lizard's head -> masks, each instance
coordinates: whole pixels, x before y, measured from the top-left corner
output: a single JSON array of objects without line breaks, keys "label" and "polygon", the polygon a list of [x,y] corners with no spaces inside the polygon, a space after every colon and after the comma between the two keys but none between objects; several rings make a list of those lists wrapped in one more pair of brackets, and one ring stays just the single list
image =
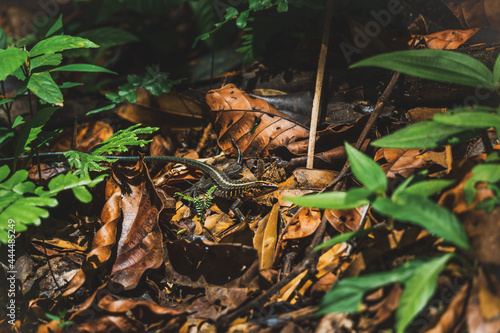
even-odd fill
[{"label": "lizard's head", "polygon": [[273,192],[279,188],[278,185],[275,184],[271,182],[265,181],[255,181],[255,185],[247,189],[245,196],[252,197],[256,197]]}]

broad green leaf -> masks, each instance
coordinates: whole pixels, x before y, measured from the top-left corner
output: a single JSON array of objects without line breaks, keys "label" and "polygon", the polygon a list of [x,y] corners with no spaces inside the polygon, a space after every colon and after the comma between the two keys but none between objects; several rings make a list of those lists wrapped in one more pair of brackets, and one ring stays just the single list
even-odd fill
[{"label": "broad green leaf", "polygon": [[425,49],[423,50],[399,51],[375,56],[361,61],[351,66],[353,68],[367,66],[372,66],[379,67],[427,79],[446,82],[454,83],[468,86],[494,89],[496,85],[491,71],[481,62],[467,55],[453,51]]},{"label": "broad green leaf", "polygon": [[48,107],[41,110],[31,119],[27,122],[25,126],[20,133],[18,141],[16,146],[15,157],[20,156],[30,143],[37,138],[42,131],[42,129],[55,111],[59,108],[56,107]]},{"label": "broad green leaf", "polygon": [[387,148],[404,148],[408,149],[417,148],[426,148],[431,149],[446,145],[455,144],[466,141],[476,135],[477,131],[471,130],[468,128],[448,125],[432,121],[422,121],[399,130],[392,134],[381,138],[371,143],[375,146]]},{"label": "broad green leaf", "polygon": [[0,81],[4,81],[7,77],[15,72],[20,66],[26,62],[28,56],[28,52],[17,48],[9,48],[4,50],[0,50]]},{"label": "broad green leaf", "polygon": [[345,143],[347,153],[350,166],[355,177],[368,189],[374,192],[384,193],[387,187],[387,179],[384,172],[377,163],[367,156],[357,150],[349,144]]},{"label": "broad green leaf", "polygon": [[405,289],[399,300],[399,304],[396,313],[396,332],[401,333],[405,332],[407,326],[418,313],[423,309],[435,292],[437,284],[438,277],[446,265],[446,264],[454,255],[452,252],[444,255],[434,258],[415,269],[413,274],[405,283]]},{"label": "broad green leaf", "polygon": [[40,73],[36,73],[31,76],[28,83],[27,88],[31,91],[37,96],[48,103],[62,106],[63,100],[63,96],[59,88],[49,73],[45,72]]},{"label": "broad green leaf", "polygon": [[370,290],[394,283],[399,282],[403,282],[409,279],[413,274],[416,268],[422,265],[422,260],[415,259],[400,266],[392,271],[376,273],[364,276],[343,279],[330,291],[325,295],[320,304],[319,312],[316,314],[321,315],[331,313],[353,313],[360,312],[364,294]]},{"label": "broad green leaf", "polygon": [[55,34],[62,34],[63,30],[63,21],[62,23],[63,14],[61,14],[53,25],[47,32],[45,36],[46,38],[51,36]]},{"label": "broad green leaf", "polygon": [[477,182],[481,182],[496,183],[500,181],[500,164],[481,164],[476,166],[472,170],[472,177],[468,179],[464,185],[464,193],[466,201],[469,205],[473,202],[476,193],[475,186]]},{"label": "broad green leaf", "polygon": [[62,66],[52,69],[51,72],[58,71],[66,71],[85,72],[101,72],[113,74],[117,74],[117,73],[102,67],[94,65],[88,64],[72,64],[68,65]]},{"label": "broad green leaf", "polygon": [[298,205],[306,207],[325,209],[345,209],[361,207],[370,203],[369,198],[374,195],[373,191],[363,188],[355,188],[345,192],[329,192],[298,197],[285,197],[284,199]]},{"label": "broad green leaf", "polygon": [[497,57],[494,67],[493,74],[495,83],[497,84],[497,89],[500,85],[500,53]]},{"label": "broad green leaf", "polygon": [[317,251],[327,247],[331,247],[337,244],[341,243],[346,242],[354,238],[359,238],[364,236],[372,232],[374,228],[368,228],[370,229],[358,230],[354,231],[345,233],[338,235],[323,243],[317,246],[313,249],[313,251]]},{"label": "broad green leaf", "polygon": [[0,30],[0,50],[4,50],[7,49],[7,37],[3,29],[1,27]]},{"label": "broad green leaf", "polygon": [[139,40],[136,36],[127,31],[121,29],[110,27],[102,27],[80,33],[79,36],[87,39],[97,44],[102,48],[106,48],[126,44],[131,42],[135,42]]},{"label": "broad green leaf", "polygon": [[64,35],[59,35],[50,37],[39,42],[33,47],[29,53],[31,57],[33,57],[44,54],[51,54],[59,52],[70,49],[85,48],[98,48],[98,45],[88,40],[83,38]]},{"label": "broad green leaf", "polygon": [[391,200],[379,197],[372,203],[373,208],[383,215],[390,216],[402,222],[408,222],[419,226],[453,244],[464,249],[471,249],[464,229],[456,217],[445,208],[426,198],[421,196],[405,192],[398,194],[398,197]]},{"label": "broad green leaf", "polygon": [[444,124],[463,127],[466,128],[474,128],[479,129],[493,127],[500,133],[500,115],[496,114],[481,112],[477,112],[473,111],[471,112],[463,112],[452,114],[448,113],[444,114],[437,114],[433,117],[433,121]]},{"label": "broad green leaf", "polygon": [[423,197],[429,197],[435,194],[440,192],[455,182],[451,180],[424,180],[409,186],[404,192],[409,193]]},{"label": "broad green leaf", "polygon": [[30,67],[32,71],[33,70],[39,67],[46,66],[55,66],[59,65],[62,61],[62,55],[60,54],[46,54],[48,55],[43,55],[32,59],[30,63]]}]

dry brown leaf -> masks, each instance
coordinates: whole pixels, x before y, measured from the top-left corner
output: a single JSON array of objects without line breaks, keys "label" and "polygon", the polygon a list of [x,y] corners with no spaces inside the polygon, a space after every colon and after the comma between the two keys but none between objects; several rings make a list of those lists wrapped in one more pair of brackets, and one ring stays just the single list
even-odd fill
[{"label": "dry brown leaf", "polygon": [[[82,267],[68,284],[64,293],[65,296],[72,294],[85,283],[87,274],[94,274],[96,269],[103,266],[112,257],[114,245],[118,242],[116,259],[112,269],[112,279],[121,284],[127,289],[133,289],[138,283],[145,270],[152,268],[158,268],[163,262],[163,252],[162,237],[158,224],[158,216],[163,207],[162,199],[156,191],[150,179],[144,162],[140,161],[133,168],[121,167],[117,164],[112,165],[114,176],[109,179],[106,186],[106,196],[107,200],[101,214],[101,227],[94,238],[91,251]],[[121,235],[117,234],[119,225],[121,231]],[[113,179],[118,179],[120,184],[116,183]]]},{"label": "dry brown leaf", "polygon": [[[461,30],[449,30],[441,31],[428,35],[412,36],[424,40],[428,48],[432,49],[451,50],[455,50],[478,32],[480,28],[473,28],[475,29]],[[409,42],[413,44],[413,41]]]},{"label": "dry brown leaf", "polygon": [[463,321],[464,317],[464,306],[467,299],[468,289],[468,285],[464,285],[455,296],[444,313],[441,316],[438,323],[431,329],[426,331],[425,333],[442,333],[453,332],[453,329],[457,327],[459,323]]},{"label": "dry brown leaf", "polygon": [[479,269],[479,273],[474,279],[470,298],[467,307],[467,314],[466,319],[469,332],[500,332],[500,280],[498,276],[498,266],[495,267],[493,272],[489,273],[483,269]]},{"label": "dry brown leaf", "polygon": [[282,238],[284,240],[297,239],[307,237],[313,234],[316,230],[321,222],[321,212],[317,209],[304,207],[300,211],[289,224],[285,232],[283,233]]},{"label": "dry brown leaf", "polygon": [[500,7],[497,0],[449,0],[444,2],[459,20],[464,27],[469,28],[491,27],[500,32]]},{"label": "dry brown leaf", "polygon": [[429,151],[425,152],[417,149],[398,149],[382,148],[376,152],[374,160],[379,163],[386,174],[387,178],[394,179],[401,177],[405,179],[419,171],[425,169],[429,170],[429,176],[441,175],[442,171],[451,169],[446,150]]},{"label": "dry brown leaf", "polygon": [[257,250],[260,264],[259,266],[261,270],[264,269],[271,268],[273,264],[273,259],[275,254],[278,235],[279,207],[280,209],[279,203],[276,203],[269,214],[261,221],[254,237],[253,244]]},{"label": "dry brown leaf", "polygon": [[53,142],[49,151],[59,152],[71,150],[75,150],[83,152],[89,152],[92,148],[106,140],[113,135],[113,130],[110,125],[101,121],[95,121],[81,124],[77,126],[76,147],[73,147],[72,143],[73,139],[73,130],[72,128],[65,131],[56,137]]},{"label": "dry brown leaf", "polygon": [[214,115],[214,122],[218,135],[218,145],[228,154],[236,154],[237,152],[231,139],[235,141],[245,157],[251,157],[259,155],[267,156],[271,150],[284,146],[289,146],[298,140],[307,140],[309,133],[308,129],[278,111],[263,100],[255,98],[240,90],[234,84],[229,84],[219,89],[212,90],[206,95],[206,100]]},{"label": "dry brown leaf", "polygon": [[334,210],[328,209],[324,211],[325,217],[328,221],[335,229],[341,233],[351,232],[359,229],[362,219],[365,215],[369,207],[367,204],[366,206],[359,207],[354,209],[338,210]]}]

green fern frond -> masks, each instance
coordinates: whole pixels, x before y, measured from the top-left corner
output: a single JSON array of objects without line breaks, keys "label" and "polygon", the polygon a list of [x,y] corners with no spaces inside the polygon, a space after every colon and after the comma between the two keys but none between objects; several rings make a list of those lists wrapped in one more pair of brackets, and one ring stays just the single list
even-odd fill
[{"label": "green fern frond", "polygon": [[53,178],[48,185],[48,190],[45,190],[41,187],[36,187],[34,183],[28,180],[28,172],[25,170],[20,170],[14,173],[10,178],[6,179],[10,171],[9,166],[5,165],[0,168],[0,242],[7,243],[9,236],[17,232],[21,232],[26,230],[28,225],[40,225],[42,218],[46,218],[50,215],[46,208],[58,206],[58,202],[55,197],[59,192],[71,189],[78,200],[82,202],[91,202],[92,196],[86,187],[92,187],[104,179],[105,175],[98,177],[93,180],[87,177],[80,178],[70,173]]},{"label": "green fern frond", "polygon": [[102,166],[102,163],[112,163],[117,160],[108,158],[102,155],[112,155],[118,152],[124,152],[128,151],[128,146],[137,146],[142,147],[151,142],[151,140],[143,140],[139,139],[138,135],[145,134],[151,134],[159,129],[155,127],[138,127],[142,124],[137,124],[126,129],[119,131],[112,135],[109,139],[94,147],[89,153],[85,153],[72,150],[64,153],[64,154],[71,168],[76,168],[75,175],[80,176],[87,177],[91,171],[101,172],[106,170],[107,168]]}]

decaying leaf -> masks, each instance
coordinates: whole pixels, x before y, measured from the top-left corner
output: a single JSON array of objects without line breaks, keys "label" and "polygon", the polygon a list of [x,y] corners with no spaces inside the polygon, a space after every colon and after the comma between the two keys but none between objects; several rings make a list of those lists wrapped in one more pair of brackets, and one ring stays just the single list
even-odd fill
[{"label": "decaying leaf", "polygon": [[[101,227],[94,238],[91,251],[82,267],[66,287],[64,295],[70,295],[85,283],[87,274],[95,274],[95,270],[101,267],[111,259],[116,245],[116,258],[112,270],[112,280],[124,286],[125,289],[133,289],[138,283],[145,270],[152,268],[157,268],[163,263],[163,254],[162,237],[158,224],[158,216],[162,209],[163,204],[150,179],[144,162],[140,161],[133,168],[121,167],[117,164],[113,166],[113,175],[108,182],[106,188],[106,194],[107,200],[101,215]],[[117,179],[118,183],[113,179]]]},{"label": "decaying leaf", "polygon": [[278,111],[263,100],[252,97],[238,89],[235,85],[229,84],[219,89],[210,91],[205,98],[213,113],[215,126],[218,132],[218,145],[228,154],[236,154],[237,150],[231,140],[239,147],[245,157],[251,157],[257,155],[267,156],[271,150],[283,146],[287,146],[299,140],[306,140],[309,135],[308,129]]}]

